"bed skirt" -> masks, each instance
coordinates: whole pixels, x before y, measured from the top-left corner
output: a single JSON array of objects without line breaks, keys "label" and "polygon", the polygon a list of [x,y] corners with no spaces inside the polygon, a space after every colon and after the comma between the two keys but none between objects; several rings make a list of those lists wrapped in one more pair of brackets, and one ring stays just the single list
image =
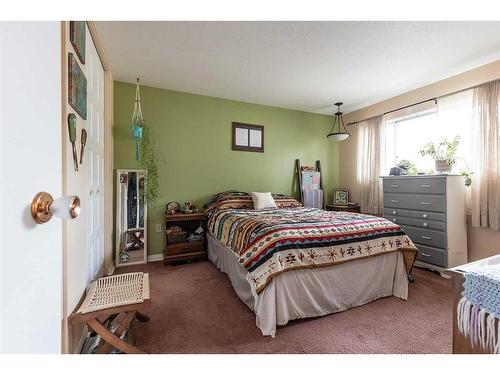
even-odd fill
[{"label": "bed skirt", "polygon": [[240,265],[237,255],[221,243],[211,234],[207,232],[208,248],[208,259],[223,272],[227,274],[236,293],[239,297],[256,315],[256,324],[264,336],[268,335],[275,337],[277,325],[285,325],[291,320],[302,318],[316,317],[346,310],[352,307],[359,306],[383,297],[393,296],[406,300],[408,295],[408,282],[402,253],[398,251],[380,255],[375,257],[365,258],[328,267],[301,269],[283,273],[272,280],[260,294],[254,293],[246,278],[248,272]]}]

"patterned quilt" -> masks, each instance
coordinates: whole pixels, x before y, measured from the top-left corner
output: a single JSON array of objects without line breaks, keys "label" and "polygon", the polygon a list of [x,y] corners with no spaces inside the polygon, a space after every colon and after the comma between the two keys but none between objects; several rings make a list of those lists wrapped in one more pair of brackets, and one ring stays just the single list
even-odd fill
[{"label": "patterned quilt", "polygon": [[326,211],[315,208],[293,207],[259,210],[231,208],[214,209],[208,213],[208,230],[222,243],[238,255],[240,264],[249,272],[248,280],[259,294],[273,278],[284,272],[297,269],[330,266],[354,260],[402,250],[404,254],[407,271],[412,267],[417,251],[413,243],[400,227],[392,222],[383,218],[355,213]]}]

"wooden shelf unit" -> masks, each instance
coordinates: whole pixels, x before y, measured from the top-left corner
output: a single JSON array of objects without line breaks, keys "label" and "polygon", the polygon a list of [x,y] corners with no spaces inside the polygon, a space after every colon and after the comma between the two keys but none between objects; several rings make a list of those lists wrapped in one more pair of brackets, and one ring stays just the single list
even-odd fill
[{"label": "wooden shelf unit", "polygon": [[[199,240],[188,241],[173,243],[168,243],[167,233],[165,232],[165,245],[163,253],[163,257],[164,265],[174,261],[201,258],[207,258],[206,247],[206,241],[205,234],[203,234],[203,239]],[[173,214],[165,214],[165,231],[169,228],[173,226],[179,226],[188,232],[193,231],[201,225],[204,230],[205,228],[205,214],[201,211],[200,213],[184,214],[185,213]]]}]

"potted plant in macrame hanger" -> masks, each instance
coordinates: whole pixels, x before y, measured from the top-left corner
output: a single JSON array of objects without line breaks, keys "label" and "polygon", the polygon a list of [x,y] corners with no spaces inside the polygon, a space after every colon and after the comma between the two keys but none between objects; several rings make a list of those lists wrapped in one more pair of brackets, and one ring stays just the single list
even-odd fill
[{"label": "potted plant in macrame hanger", "polygon": [[144,122],[142,112],[140,99],[139,82],[139,78],[137,78],[135,99],[134,104],[134,110],[132,118],[131,128],[132,130],[132,134],[135,140],[136,144],[136,151],[135,155],[138,162],[141,160],[141,152],[140,148],[141,140],[143,136],[144,128]]},{"label": "potted plant in macrame hanger", "polygon": [[139,84],[139,79],[137,77],[134,110],[131,125],[132,135],[135,139],[136,147],[135,157],[141,168],[145,169],[147,172],[147,180],[145,186],[145,193],[146,199],[152,204],[159,195],[159,180],[157,160],[152,138],[151,131],[144,121],[142,112],[140,91]]},{"label": "potted plant in macrame hanger", "polygon": [[455,157],[460,141],[460,136],[456,135],[452,141],[443,138],[442,141],[436,144],[432,142],[425,144],[423,148],[418,152],[423,156],[429,156],[435,160],[435,168],[438,173],[450,173],[454,164],[457,162]]}]

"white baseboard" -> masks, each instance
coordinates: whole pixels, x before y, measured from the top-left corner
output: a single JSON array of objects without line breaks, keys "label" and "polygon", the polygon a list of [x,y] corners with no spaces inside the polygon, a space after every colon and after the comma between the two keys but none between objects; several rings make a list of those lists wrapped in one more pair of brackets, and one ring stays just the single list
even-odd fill
[{"label": "white baseboard", "polygon": [[155,254],[153,255],[148,255],[147,260],[148,262],[152,262],[163,261],[163,254]]}]

